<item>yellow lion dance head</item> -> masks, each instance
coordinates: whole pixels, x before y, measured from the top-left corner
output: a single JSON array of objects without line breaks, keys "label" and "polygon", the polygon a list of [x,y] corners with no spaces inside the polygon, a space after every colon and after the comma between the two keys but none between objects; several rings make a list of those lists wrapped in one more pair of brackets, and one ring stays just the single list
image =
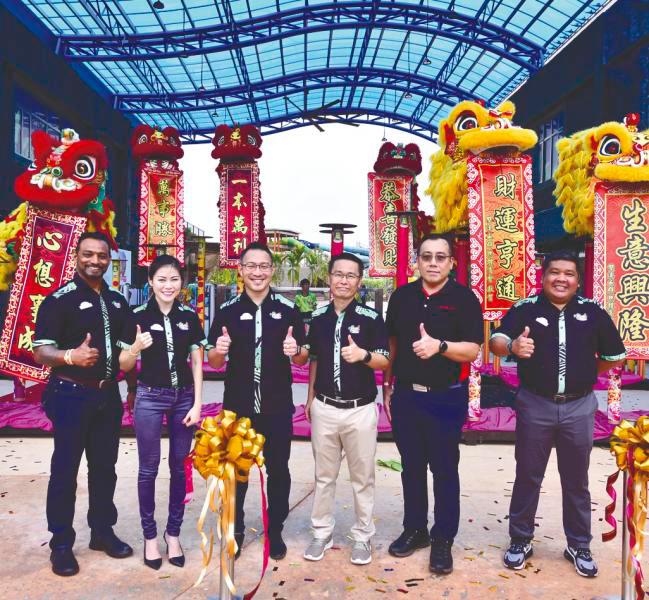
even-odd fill
[{"label": "yellow lion dance head", "polygon": [[559,164],[554,174],[556,185],[554,192],[558,204],[563,206],[564,229],[569,233],[580,235],[593,235],[594,188],[597,181],[620,182],[649,182],[649,130],[637,132],[639,116],[635,113],[626,116],[623,123],[608,122],[594,128],[579,132],[558,141]]},{"label": "yellow lion dance head", "polygon": [[441,149],[431,156],[430,184],[426,192],[434,201],[437,232],[446,232],[467,226],[467,156],[488,152],[509,153],[526,151],[537,143],[537,135],[533,130],[525,129],[511,124],[516,109],[512,102],[506,100],[495,109],[489,109],[479,102],[471,101],[461,101],[450,113],[448,117],[440,122],[438,141]]}]

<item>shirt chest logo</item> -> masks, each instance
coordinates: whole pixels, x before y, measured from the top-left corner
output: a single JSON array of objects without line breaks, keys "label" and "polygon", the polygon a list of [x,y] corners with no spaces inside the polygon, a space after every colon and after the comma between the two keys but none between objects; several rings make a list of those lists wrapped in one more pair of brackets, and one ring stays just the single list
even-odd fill
[{"label": "shirt chest logo", "polygon": [[272,319],[278,320],[282,318],[282,316],[280,312],[271,312],[270,315]]},{"label": "shirt chest logo", "polygon": [[359,334],[360,332],[360,325],[350,325],[348,328],[349,333],[352,334]]},{"label": "shirt chest logo", "polygon": [[588,319],[587,314],[583,313],[575,313],[574,316],[575,319],[582,322],[586,322]]},{"label": "shirt chest logo", "polygon": [[534,320],[540,324],[546,327],[550,326],[549,325],[547,318],[543,317],[538,317]]},{"label": "shirt chest logo", "polygon": [[112,301],[113,306],[114,306],[118,309],[122,308],[121,307],[121,303],[117,301]]},{"label": "shirt chest logo", "polygon": [[184,331],[188,331],[189,327],[189,326],[188,322],[180,322],[176,324],[178,328]]},{"label": "shirt chest logo", "polygon": [[253,316],[249,313],[247,312],[242,314],[241,313],[240,320],[253,320]]},{"label": "shirt chest logo", "polygon": [[156,323],[151,325],[150,330],[155,331],[162,331],[164,330],[161,324]]},{"label": "shirt chest logo", "polygon": [[94,305],[92,303],[85,301],[84,301],[80,303],[79,308],[81,310],[88,309],[86,308],[90,308]]}]

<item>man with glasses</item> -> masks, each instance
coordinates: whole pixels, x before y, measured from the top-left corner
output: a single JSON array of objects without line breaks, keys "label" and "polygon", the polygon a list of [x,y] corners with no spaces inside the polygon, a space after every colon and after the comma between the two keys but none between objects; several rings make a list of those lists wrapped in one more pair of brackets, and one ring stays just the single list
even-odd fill
[{"label": "man with glasses", "polygon": [[[386,319],[390,346],[390,366],[385,372],[383,392],[386,413],[392,424],[394,438],[402,460],[402,481],[404,500],[403,533],[389,546],[389,554],[398,557],[410,556],[416,549],[431,546],[429,567],[433,573],[449,574],[453,568],[451,548],[458,530],[460,509],[459,462],[459,442],[468,404],[468,375],[470,362],[477,357],[483,337],[483,324],[481,307],[473,292],[448,277],[454,264],[452,239],[433,233],[421,241],[418,249],[417,264],[421,278],[397,289],[390,298]],[[429,467],[433,475],[434,524],[429,533],[427,529],[428,507],[427,472]]]},{"label": "man with glasses", "polygon": [[311,519],[313,538],[304,553],[304,558],[313,561],[321,560],[326,550],[333,546],[335,487],[344,451],[347,458],[354,499],[356,521],[350,532],[352,541],[351,562],[359,565],[371,562],[371,539],[375,532],[373,518],[376,444],[377,440],[377,412],[375,402],[377,391],[374,370],[388,367],[387,333],[381,315],[355,301],[363,271],[363,262],[353,254],[342,253],[330,259],[329,274],[332,302],[314,311],[308,338],[311,357],[306,415],[312,426],[311,440],[315,462],[316,485]]},{"label": "man with glasses", "polygon": [[[267,246],[254,241],[241,253],[239,271],[244,283],[243,293],[225,302],[217,309],[208,338],[208,361],[213,368],[221,368],[227,360],[223,408],[251,419],[253,427],[266,437],[264,451],[268,482],[270,556],[277,560],[284,558],[287,550],[281,535],[284,522],[288,515],[291,479],[288,465],[292,432],[292,417],[293,411],[291,362],[301,365],[306,363],[308,356],[302,319],[292,302],[270,289],[273,272],[272,254]],[[236,557],[240,555],[245,532],[243,507],[248,484],[237,483],[235,536],[238,547]]]}]

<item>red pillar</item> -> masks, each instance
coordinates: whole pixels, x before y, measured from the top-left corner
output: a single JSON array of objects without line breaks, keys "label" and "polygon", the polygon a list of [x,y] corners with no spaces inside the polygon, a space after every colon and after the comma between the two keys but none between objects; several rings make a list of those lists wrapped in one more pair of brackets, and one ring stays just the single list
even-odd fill
[{"label": "red pillar", "polygon": [[334,228],[331,233],[331,257],[336,256],[340,254],[344,251],[344,234],[342,229],[338,228]]},{"label": "red pillar", "polygon": [[469,285],[469,240],[465,239],[457,239],[455,243],[455,256],[457,263],[457,282],[468,287]]},{"label": "red pillar", "polygon": [[585,242],[584,281],[584,293],[587,298],[593,298],[594,274],[594,245],[592,240],[590,240]]},{"label": "red pillar", "polygon": [[409,217],[405,215],[399,215],[397,222],[397,254],[396,277],[396,286],[399,287],[408,283],[409,242],[409,234],[410,228]]}]

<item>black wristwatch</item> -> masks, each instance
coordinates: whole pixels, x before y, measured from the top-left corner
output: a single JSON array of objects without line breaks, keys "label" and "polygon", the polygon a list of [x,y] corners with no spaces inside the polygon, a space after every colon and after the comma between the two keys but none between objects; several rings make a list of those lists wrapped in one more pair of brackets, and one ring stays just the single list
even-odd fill
[{"label": "black wristwatch", "polygon": [[441,339],[439,346],[439,354],[444,354],[448,349],[448,345],[446,341],[442,340]]},{"label": "black wristwatch", "polygon": [[372,357],[372,355],[370,351],[366,351],[366,355],[365,356],[362,360],[363,363],[367,364],[371,361]]}]

